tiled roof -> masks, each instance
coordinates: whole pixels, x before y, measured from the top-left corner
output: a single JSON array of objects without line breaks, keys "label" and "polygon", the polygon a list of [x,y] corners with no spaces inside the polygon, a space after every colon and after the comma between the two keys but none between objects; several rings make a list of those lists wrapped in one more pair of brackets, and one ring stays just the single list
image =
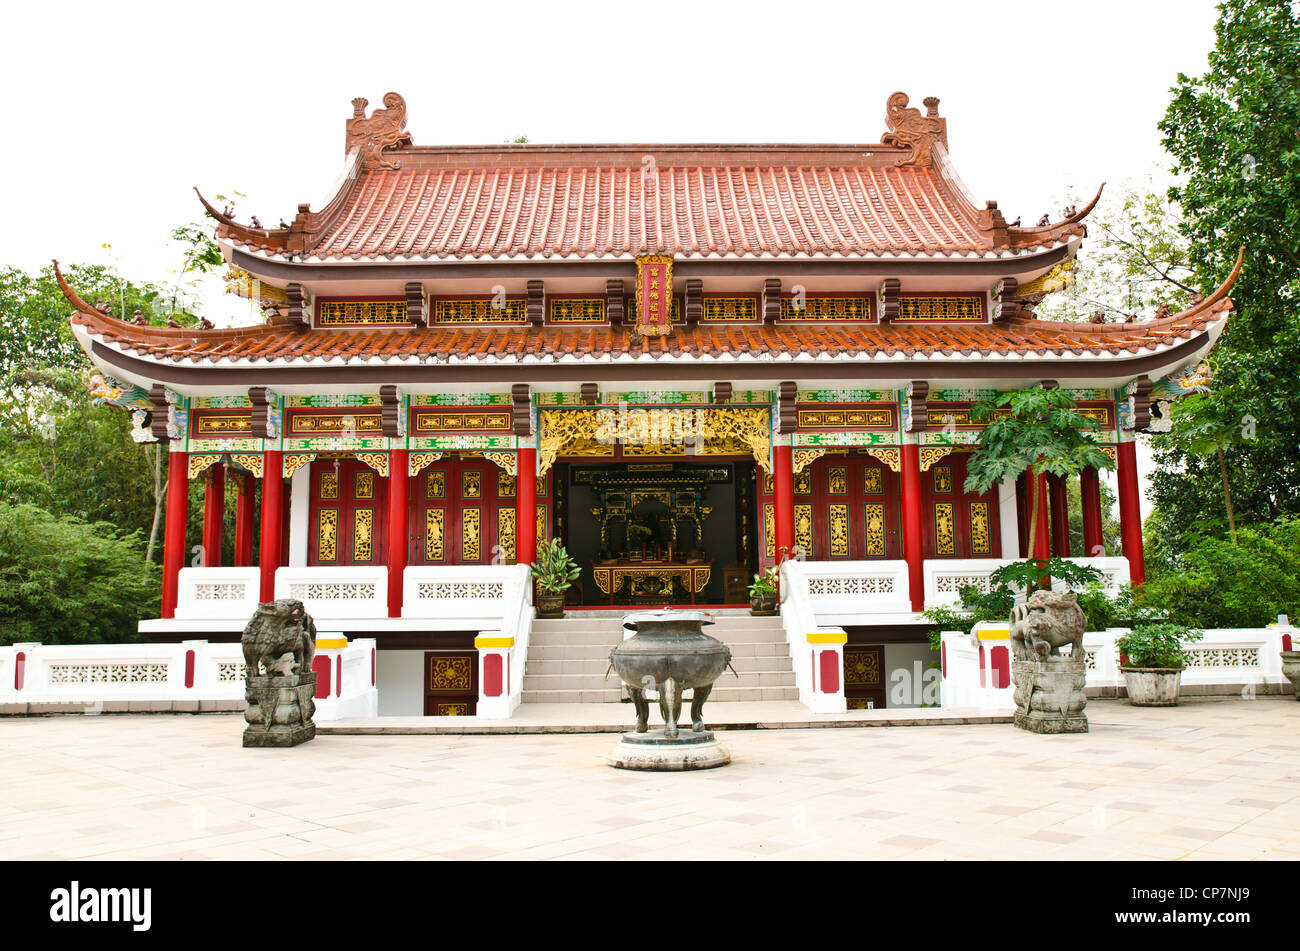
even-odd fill
[{"label": "tiled roof", "polygon": [[885,136],[873,144],[703,144],[414,146],[405,131],[405,101],[392,92],[371,118],[357,111],[348,124],[348,164],[334,197],[318,212],[300,204],[298,216],[276,229],[242,223],[204,202],[223,242],[266,257],[305,262],[337,262],[628,258],[647,253],[666,253],[680,259],[796,257],[996,257],[1031,254],[1082,236],[1088,207],[1057,222],[1024,228],[1006,221],[993,201],[979,207],[961,181],[947,153],[946,121],[937,115],[938,99],[926,99],[927,114],[907,108],[908,96],[896,92],[887,102]]},{"label": "tiled roof", "polygon": [[[982,255],[995,249],[992,241],[953,198],[934,168],[721,164],[724,155],[712,155],[715,164],[660,168],[647,175],[638,166],[604,167],[590,162],[539,167],[411,168],[364,171],[339,214],[305,254],[307,260],[364,260],[386,256],[409,260],[600,257],[630,257],[640,253],[665,252],[683,259],[714,256],[869,255]],[[1081,223],[1066,231],[1048,229],[1021,242],[1020,247],[1049,246],[1084,229]],[[230,239],[255,248],[257,243],[228,230]]]},{"label": "tiled roof", "polygon": [[74,314],[71,321],[92,336],[123,352],[168,361],[228,365],[319,365],[323,362],[520,362],[608,361],[620,358],[742,359],[853,357],[879,358],[1013,356],[1042,358],[1148,352],[1202,335],[1232,309],[1231,301],[1224,296],[1163,320],[1124,324],[1080,324],[1027,320],[990,324],[885,324],[712,325],[680,326],[668,338],[637,338],[627,328],[562,326],[465,326],[461,327],[306,330],[274,325],[247,328],[202,330],[136,326],[84,308]]}]

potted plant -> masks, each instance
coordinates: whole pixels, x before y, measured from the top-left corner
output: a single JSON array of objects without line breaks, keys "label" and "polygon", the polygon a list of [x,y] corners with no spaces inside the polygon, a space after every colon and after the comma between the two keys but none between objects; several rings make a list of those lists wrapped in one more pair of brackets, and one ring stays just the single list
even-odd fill
[{"label": "potted plant", "polygon": [[1141,624],[1129,633],[1118,638],[1116,642],[1131,704],[1141,706],[1164,706],[1177,704],[1181,675],[1187,659],[1183,644],[1199,641],[1203,633],[1184,626],[1167,622]]},{"label": "potted plant", "polygon": [[537,581],[538,589],[536,604],[539,618],[562,618],[565,593],[579,577],[581,570],[557,538],[538,545],[536,558],[531,568],[531,576]]},{"label": "potted plant", "polygon": [[779,592],[779,571],[774,565],[762,572],[754,575],[754,580],[748,587],[751,604],[751,615],[756,616],[772,616],[778,613],[777,601]]}]

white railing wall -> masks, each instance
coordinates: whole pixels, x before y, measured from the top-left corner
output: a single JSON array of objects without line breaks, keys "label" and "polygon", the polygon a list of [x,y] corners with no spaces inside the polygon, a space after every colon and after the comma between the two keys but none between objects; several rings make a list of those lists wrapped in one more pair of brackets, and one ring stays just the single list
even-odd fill
[{"label": "white railing wall", "polygon": [[[82,645],[46,645],[28,642],[0,648],[0,712],[13,714],[149,712],[203,712],[242,711],[245,704],[245,666],[241,644],[192,640],[172,643]],[[375,640],[362,638],[344,648],[319,650],[314,668],[318,673],[317,723],[346,716],[377,716],[377,690],[374,682]],[[329,691],[326,695],[319,671],[329,664]]]},{"label": "white railing wall", "polygon": [[803,591],[818,623],[831,626],[874,623],[881,614],[911,614],[908,580],[908,569],[905,561],[864,561],[798,561],[796,572],[806,583]]},{"label": "white railing wall", "polygon": [[[927,607],[949,606],[958,604],[961,587],[973,586],[982,591],[988,591],[992,573],[1005,565],[1016,563],[1012,560],[988,558],[970,559],[926,559],[923,564],[925,601]],[[1070,558],[1073,563],[1094,567],[1101,572],[1103,589],[1110,596],[1117,594],[1121,586],[1130,583],[1128,559],[1122,557]],[[1054,590],[1065,591],[1064,583],[1054,579]]]},{"label": "white railing wall", "polygon": [[[843,648],[848,635],[840,628],[819,626],[812,589],[825,592],[823,582],[828,576],[820,570],[829,563],[807,562],[788,560],[781,566],[780,577],[781,616],[801,702],[816,713],[839,713],[847,710],[843,681]],[[836,591],[832,597],[848,597],[844,591]],[[859,597],[872,597],[864,593]]]},{"label": "white railing wall", "polygon": [[313,567],[279,567],[275,574],[275,595],[277,599],[290,598],[302,601],[308,613],[316,619],[318,628],[322,619],[380,618],[388,616],[387,594],[388,572],[384,566],[317,566]]},{"label": "white railing wall", "polygon": [[[369,718],[378,716],[378,703],[376,641],[371,638],[359,638],[340,647],[317,647],[312,669],[317,673],[317,688],[315,698],[316,712],[313,719],[318,723],[353,717]],[[344,640],[340,635],[321,635],[321,642],[332,639]]]},{"label": "white railing wall", "polygon": [[195,620],[236,618],[246,620],[252,616],[258,606],[260,589],[260,570],[255,567],[186,567],[179,572],[178,585],[178,599],[174,617],[180,619]]},{"label": "white railing wall", "polygon": [[479,676],[479,696],[476,708],[476,717],[492,719],[509,718],[522,701],[524,667],[527,659],[532,620],[534,615],[529,564],[494,568],[503,575],[503,598],[499,613],[492,618],[495,623],[484,627],[474,642],[478,650]]},{"label": "white railing wall", "polygon": [[[1236,695],[1254,697],[1291,692],[1290,682],[1282,675],[1280,653],[1284,648],[1284,638],[1295,639],[1297,630],[1290,625],[1272,624],[1262,629],[1205,629],[1202,640],[1188,645],[1189,663],[1183,670],[1180,689],[1183,695]],[[993,651],[1001,646],[1010,651],[1005,625],[981,624],[971,632],[943,632],[941,652],[942,672],[941,705],[1004,712],[1014,709],[1013,686],[996,678]],[[1086,632],[1083,643],[1087,662],[1086,688],[1090,697],[1114,697],[1127,695],[1116,640],[1128,632],[1128,628],[1113,628],[1100,632]]]}]

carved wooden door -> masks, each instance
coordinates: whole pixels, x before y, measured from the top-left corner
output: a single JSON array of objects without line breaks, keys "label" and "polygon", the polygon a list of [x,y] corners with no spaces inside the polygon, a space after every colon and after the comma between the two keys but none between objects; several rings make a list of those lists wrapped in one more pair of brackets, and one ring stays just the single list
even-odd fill
[{"label": "carved wooden door", "polygon": [[429,464],[411,483],[410,564],[480,565],[513,563],[515,558],[516,478],[485,459],[444,460]]},{"label": "carved wooden door", "polygon": [[951,453],[938,460],[927,470],[920,474],[924,507],[922,515],[923,533],[923,553],[925,558],[1000,558],[1001,554],[997,485],[982,495],[967,494],[963,488],[967,474],[966,466],[968,455],[964,453]]},{"label": "carved wooden door", "polygon": [[424,653],[424,716],[466,716],[475,714],[478,691],[477,670],[477,654],[473,651],[429,651]]},{"label": "carved wooden door", "polygon": [[844,649],[844,689],[848,709],[882,709],[886,707],[886,696],[884,674],[884,647],[879,645],[870,646],[847,644]]},{"label": "carved wooden door", "polygon": [[901,555],[899,531],[898,475],[872,456],[823,456],[794,477],[794,511],[795,545],[817,560],[899,559]]},{"label": "carved wooden door", "polygon": [[308,547],[308,564],[314,566],[384,565],[386,561],[387,480],[365,464],[355,459],[314,460],[310,466],[310,517]]}]

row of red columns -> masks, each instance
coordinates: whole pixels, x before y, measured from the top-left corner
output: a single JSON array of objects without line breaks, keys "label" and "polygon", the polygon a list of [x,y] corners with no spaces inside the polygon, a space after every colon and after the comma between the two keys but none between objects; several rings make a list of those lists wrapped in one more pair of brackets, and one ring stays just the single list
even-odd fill
[{"label": "row of red columns", "polygon": [[[918,444],[904,444],[901,448],[902,544],[909,575],[909,596],[913,611],[924,610],[923,535],[923,508]],[[1065,479],[1031,472],[1025,474],[1035,482],[1033,495],[1038,511],[1032,557],[1047,560],[1053,547],[1062,558],[1070,555]],[[1135,448],[1131,442],[1118,445],[1119,494],[1122,546],[1130,562],[1131,584],[1138,585],[1144,581],[1144,571]],[[794,538],[792,449],[788,446],[773,447],[774,521],[777,560],[785,560],[793,548]],[[1099,477],[1096,468],[1086,468],[1081,474],[1081,496],[1083,515],[1084,557],[1100,556],[1104,551]]]},{"label": "row of red columns", "polygon": [[[169,453],[164,548],[164,568],[161,617],[174,618],[178,594],[178,578],[186,556],[185,535],[188,513],[188,452]],[[403,598],[403,574],[408,561],[409,461],[408,450],[390,450],[389,458],[387,565],[389,574],[388,616],[400,618]],[[283,453],[279,451],[265,452],[259,560],[261,601],[269,601],[275,598],[275,570],[283,564],[282,538],[284,505]],[[536,449],[519,449],[517,471],[516,564],[532,563],[536,553]],[[205,483],[202,545],[204,565],[217,566],[221,561],[226,475],[224,464],[216,463],[209,469]],[[236,473],[235,566],[253,565],[254,483],[252,474]]]}]

